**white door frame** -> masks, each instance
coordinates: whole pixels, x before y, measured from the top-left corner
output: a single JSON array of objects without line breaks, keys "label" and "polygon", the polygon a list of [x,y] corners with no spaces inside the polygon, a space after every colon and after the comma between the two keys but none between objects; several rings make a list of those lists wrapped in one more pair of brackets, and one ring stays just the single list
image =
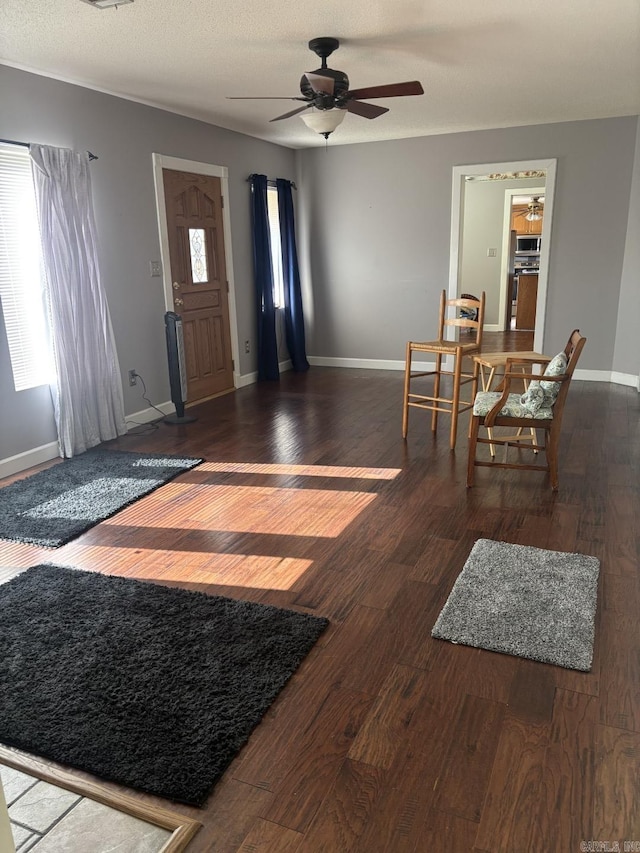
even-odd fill
[{"label": "white door frame", "polygon": [[223,220],[226,272],[226,277],[229,285],[228,302],[232,357],[234,363],[233,378],[234,387],[240,387],[240,367],[238,329],[232,252],[229,191],[227,167],[194,161],[153,153],[152,158],[163,278],[163,287],[166,311],[174,311],[169,245],[169,240],[162,169],[168,169],[216,177],[220,178],[223,201]]},{"label": "white door frame", "polygon": [[[548,284],[548,276],[557,162],[556,158],[550,159],[453,166],[450,256],[449,285],[449,298],[457,298],[460,261],[460,249],[463,219],[465,180],[466,176],[481,176],[496,173],[503,173],[537,171],[545,171],[545,209],[544,213],[536,311],[536,326],[534,334],[534,350],[543,352],[546,320],[546,308]],[[451,336],[456,330],[452,328],[448,331]]]}]

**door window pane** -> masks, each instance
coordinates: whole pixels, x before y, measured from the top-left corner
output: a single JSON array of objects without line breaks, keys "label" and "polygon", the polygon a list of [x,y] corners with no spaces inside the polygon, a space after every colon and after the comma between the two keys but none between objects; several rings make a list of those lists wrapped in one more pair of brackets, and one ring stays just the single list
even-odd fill
[{"label": "door window pane", "polygon": [[206,237],[204,229],[198,229],[190,228],[189,231],[190,256],[191,260],[192,280],[194,284],[208,282],[208,276],[206,246]]}]

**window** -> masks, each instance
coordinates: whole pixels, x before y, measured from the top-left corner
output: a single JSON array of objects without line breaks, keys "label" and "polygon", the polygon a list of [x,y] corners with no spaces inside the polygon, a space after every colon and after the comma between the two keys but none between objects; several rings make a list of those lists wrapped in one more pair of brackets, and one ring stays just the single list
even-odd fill
[{"label": "window", "polygon": [[52,369],[44,301],[42,260],[34,190],[28,149],[18,146],[0,144],[0,298],[16,392],[52,382]]},{"label": "window", "polygon": [[206,253],[206,237],[205,230],[201,228],[189,228],[189,234],[190,256],[191,262],[192,280],[193,284],[208,282],[207,258]]},{"label": "window", "polygon": [[273,277],[273,290],[274,306],[277,308],[284,308],[284,283],[283,278],[279,212],[277,187],[269,185],[267,189],[267,194],[268,214],[270,234],[271,257]]}]

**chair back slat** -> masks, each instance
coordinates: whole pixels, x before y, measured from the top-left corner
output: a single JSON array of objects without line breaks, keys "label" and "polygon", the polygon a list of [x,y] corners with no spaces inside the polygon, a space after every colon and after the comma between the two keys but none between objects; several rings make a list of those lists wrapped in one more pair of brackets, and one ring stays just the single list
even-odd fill
[{"label": "chair back slat", "polygon": [[580,330],[576,329],[571,334],[564,351],[567,358],[567,368],[565,372],[570,376],[573,375],[576,365],[586,341],[586,338],[580,334]]},{"label": "chair back slat", "polygon": [[478,321],[466,318],[459,318],[448,318],[445,322],[446,325],[452,327],[464,327],[476,329],[478,328]]},{"label": "chair back slat", "polygon": [[[479,299],[468,295],[452,299],[446,299],[446,291],[442,290],[440,309],[439,338],[444,339],[444,326],[469,329],[475,332],[475,345],[480,349],[482,341],[485,309],[485,294],[484,290]],[[459,309],[468,309],[477,311],[476,319],[458,316]],[[455,313],[452,317],[447,316],[447,311],[452,308]]]},{"label": "chair back slat", "polygon": [[559,392],[553,406],[554,420],[555,418],[559,429],[561,421],[565,400],[568,394],[569,386],[579,358],[583,348],[586,342],[586,338],[580,334],[579,330],[574,330],[569,339],[564,351],[567,356],[567,367],[564,374],[566,380],[561,383]]}]

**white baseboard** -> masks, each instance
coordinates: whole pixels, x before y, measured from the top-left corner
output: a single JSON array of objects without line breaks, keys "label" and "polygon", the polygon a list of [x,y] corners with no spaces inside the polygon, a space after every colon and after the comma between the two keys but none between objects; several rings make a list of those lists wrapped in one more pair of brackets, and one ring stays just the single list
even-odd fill
[{"label": "white baseboard", "polygon": [[241,374],[237,374],[235,383],[236,389],[244,387],[257,382],[257,375],[258,377],[257,371],[243,375]]},{"label": "white baseboard", "polygon": [[[399,361],[375,359],[341,358],[316,356],[309,356],[308,359],[311,365],[333,367],[403,371],[405,366],[404,361]],[[632,374],[627,374],[614,371],[580,369],[576,369],[574,376],[576,380],[603,382],[609,382],[636,388],[640,388],[640,377]],[[434,370],[436,364],[413,361],[411,366],[415,370]]]},{"label": "white baseboard", "polygon": [[0,478],[7,477],[48,461],[55,458],[59,457],[59,447],[57,442],[51,442],[51,443],[35,448],[2,460],[0,460]]},{"label": "white baseboard", "polygon": [[638,388],[639,376],[613,371],[582,369],[576,368],[574,375],[575,379],[584,381],[605,382]]},{"label": "white baseboard", "polygon": [[[5,459],[0,460],[0,478],[7,477],[48,461],[60,456],[58,442],[51,443],[35,448]],[[150,407],[143,410],[124,416],[129,428],[135,428],[136,423],[147,423],[159,418],[160,414],[156,409]],[[170,414],[174,412],[174,405],[170,402],[159,404],[158,408],[165,414]]]},{"label": "white baseboard", "polygon": [[[257,382],[258,380],[258,375],[257,371],[246,374],[235,374],[235,382],[236,388],[244,387]],[[292,369],[293,365],[290,359],[279,363],[278,365],[280,373],[286,372]]]},{"label": "white baseboard", "polygon": [[640,391],[640,376],[613,371],[611,373],[611,382],[627,386],[633,387]]},{"label": "white baseboard", "polygon": [[160,411],[165,415],[173,414],[175,410],[174,404],[170,401],[158,404],[157,409],[153,407],[149,407],[137,412],[125,416],[125,420],[130,428],[134,428],[138,423],[148,423],[160,418]]}]

